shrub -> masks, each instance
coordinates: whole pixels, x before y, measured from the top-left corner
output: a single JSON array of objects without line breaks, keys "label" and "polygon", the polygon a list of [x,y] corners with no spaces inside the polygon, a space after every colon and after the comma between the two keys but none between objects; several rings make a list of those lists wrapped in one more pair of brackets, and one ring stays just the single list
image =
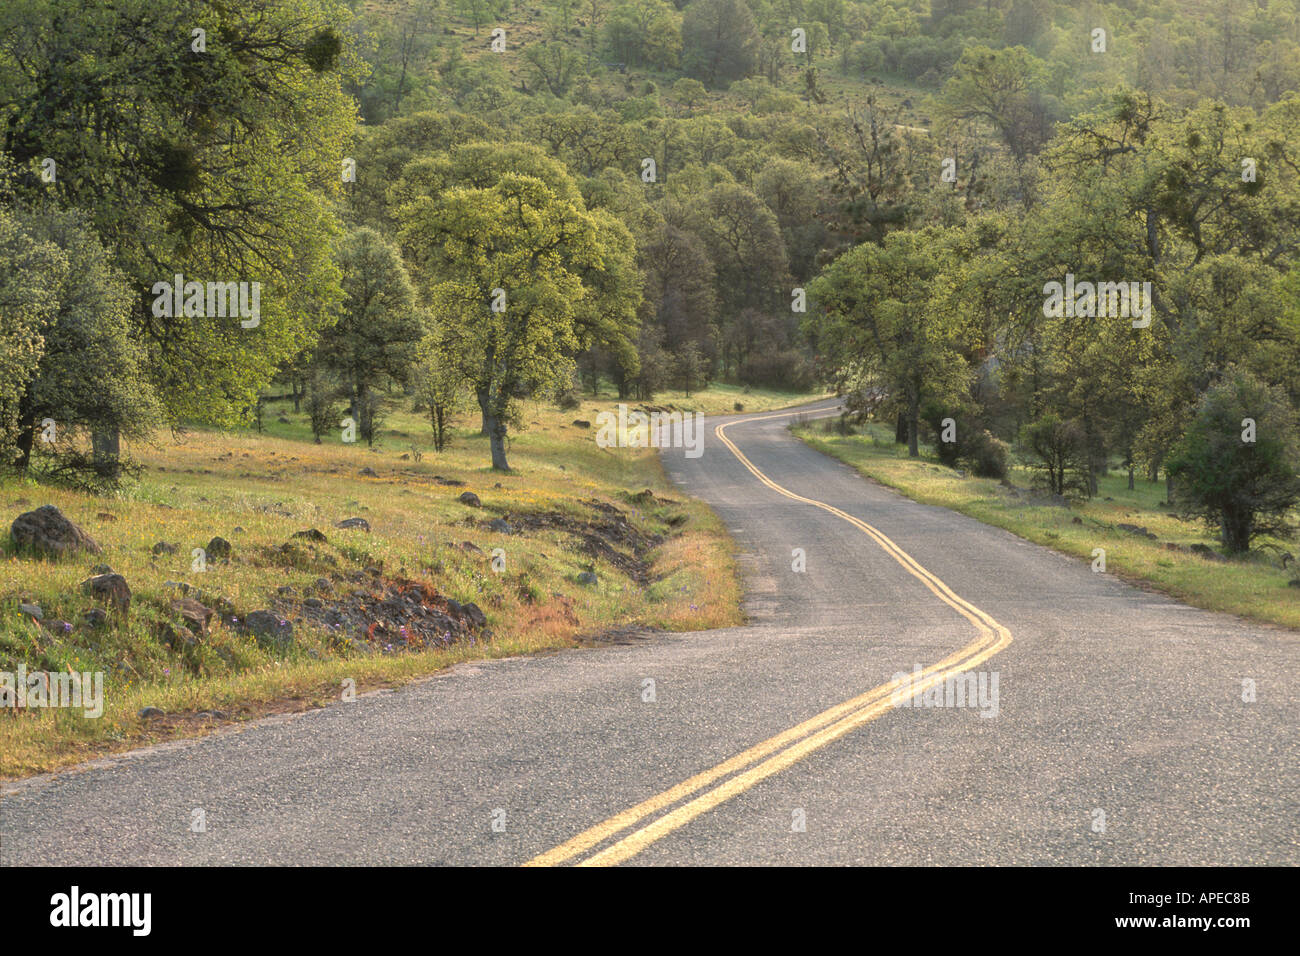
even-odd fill
[{"label": "shrub", "polygon": [[1072,489],[1087,495],[1089,491],[1088,457],[1083,429],[1074,420],[1063,420],[1053,412],[1021,428],[1019,439],[1022,453],[1036,472],[1037,483],[1045,487],[1054,494],[1063,495]]},{"label": "shrub", "polygon": [[[1167,468],[1174,481],[1175,503],[1181,516],[1200,518],[1212,527],[1218,526],[1224,547],[1231,553],[1247,552],[1254,537],[1264,534],[1290,535],[1294,530],[1289,514],[1300,500],[1300,452],[1297,448],[1297,417],[1283,390],[1269,386],[1242,370],[1207,391],[1193,421],[1175,449]],[[1246,418],[1254,423],[1253,441],[1246,440]]]},{"label": "shrub", "polygon": [[738,369],[739,381],[748,386],[768,387],[791,391],[809,391],[816,382],[812,367],[801,353],[793,348],[751,355]]},{"label": "shrub", "polygon": [[1008,470],[1009,448],[1007,444],[993,435],[985,428],[977,433],[973,448],[965,458],[973,474],[982,477],[1002,479],[1006,477]]}]

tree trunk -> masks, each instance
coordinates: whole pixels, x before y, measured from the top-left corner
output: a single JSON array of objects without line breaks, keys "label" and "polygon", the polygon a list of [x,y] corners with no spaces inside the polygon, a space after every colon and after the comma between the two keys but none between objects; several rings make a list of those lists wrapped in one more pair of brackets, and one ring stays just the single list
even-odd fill
[{"label": "tree trunk", "polygon": [[914,399],[909,402],[907,426],[909,457],[915,458],[919,457],[919,401]]},{"label": "tree trunk", "polygon": [[107,431],[92,431],[92,451],[94,460],[98,464],[103,464],[112,461],[116,461],[120,455],[120,433],[115,429]]},{"label": "tree trunk", "polygon": [[29,419],[21,423],[17,441],[18,455],[14,463],[16,469],[21,473],[26,471],[30,463],[36,432],[35,421]]},{"label": "tree trunk", "polygon": [[1174,488],[1172,476],[1166,470],[1166,502],[1172,505],[1173,501],[1173,494]]},{"label": "tree trunk", "polygon": [[908,433],[907,416],[905,411],[901,410],[897,414],[895,440],[895,444],[902,444],[906,442]]},{"label": "tree trunk", "polygon": [[1127,486],[1130,491],[1135,490],[1135,467],[1130,463],[1128,470],[1128,482]]},{"label": "tree trunk", "polygon": [[505,444],[506,429],[505,424],[492,414],[487,415],[492,464],[493,470],[506,471],[510,470],[506,457]]},{"label": "tree trunk", "polygon": [[490,436],[489,424],[490,418],[488,410],[488,393],[486,389],[476,390],[476,396],[481,412],[481,422],[480,435],[485,437]]}]

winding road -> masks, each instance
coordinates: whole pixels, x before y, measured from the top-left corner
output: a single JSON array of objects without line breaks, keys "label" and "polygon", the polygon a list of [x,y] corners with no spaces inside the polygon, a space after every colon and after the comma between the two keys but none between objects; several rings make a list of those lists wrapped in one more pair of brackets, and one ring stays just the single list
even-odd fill
[{"label": "winding road", "polygon": [[[747,590],[745,627],[642,636],[614,645],[462,665],[427,680],[302,714],[265,719],[198,739],[153,747],[0,788],[0,863],[7,864],[1130,864],[1298,864],[1300,855],[1300,635],[1184,606],[961,515],[909,501],[800,443],[786,430],[795,412],[709,419],[700,458],[665,449],[664,466],[683,491],[709,502],[737,539]],[[206,832],[190,831],[194,809],[203,809]],[[827,414],[834,403],[819,403],[802,413]],[[1246,680],[1254,681],[1255,699],[1242,700]]]}]

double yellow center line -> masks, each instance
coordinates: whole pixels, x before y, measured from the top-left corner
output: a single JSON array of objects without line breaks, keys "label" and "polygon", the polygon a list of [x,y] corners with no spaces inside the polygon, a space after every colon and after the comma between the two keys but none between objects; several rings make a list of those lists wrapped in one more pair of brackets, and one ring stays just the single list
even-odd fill
[{"label": "double yellow center line", "polygon": [[770,479],[749,460],[724,433],[732,425],[784,417],[798,413],[785,412],[717,425],[715,435],[760,482],[785,497],[832,513],[862,531],[944,603],[966,618],[978,631],[977,639],[919,673],[896,679],[827,710],[595,826],[526,862],[525,866],[550,866],[569,862],[675,804],[681,804],[577,863],[583,866],[616,865],[632,857],[671,832],[895,707],[896,700],[911,696],[981,664],[1012,643],[1011,633],[986,613],[961,598],[878,529],[832,505],[793,493]]}]

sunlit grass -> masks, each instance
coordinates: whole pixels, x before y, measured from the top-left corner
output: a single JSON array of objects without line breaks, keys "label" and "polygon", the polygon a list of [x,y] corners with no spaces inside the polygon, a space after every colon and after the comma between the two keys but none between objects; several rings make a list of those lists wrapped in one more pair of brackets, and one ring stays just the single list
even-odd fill
[{"label": "sunlit grass", "polygon": [[[1186,546],[1198,543],[1214,547],[1218,544],[1201,524],[1182,520],[1163,507],[1165,484],[1137,479],[1133,491],[1127,488],[1127,475],[1114,473],[1099,479],[1099,494],[1091,500],[1073,502],[1069,508],[1036,505],[1010,496],[997,480],[961,476],[929,456],[909,460],[905,447],[892,442],[892,431],[874,424],[865,435],[845,436],[827,433],[822,426],[795,428],[796,434],[814,447],[855,467],[858,471],[918,501],[955,510],[1038,543],[1092,562],[1094,548],[1104,548],[1107,572],[1154,587],[1191,605],[1300,629],[1300,588],[1287,586],[1298,570],[1283,570],[1262,555],[1221,562],[1165,547],[1166,542]],[[1017,465],[1009,477],[1018,486],[1029,487],[1033,475]],[[1136,525],[1157,536],[1154,541],[1117,528],[1121,523]]]},{"label": "sunlit grass", "polygon": [[[606,628],[635,625],[689,630],[737,624],[741,597],[727,532],[709,510],[668,485],[654,450],[601,448],[595,442],[597,414],[617,407],[618,399],[606,391],[568,411],[534,405],[509,443],[510,473],[492,472],[487,445],[468,411],[456,423],[452,445],[435,453],[428,421],[396,401],[374,448],[342,443],[338,433],[315,445],[305,415],[281,400],[264,409],[264,432],[192,430],[178,442],[167,432],[125,450],[147,468],[139,484],[111,498],[11,481],[0,483],[0,515],[6,526],[21,512],[50,502],[98,540],[105,553],[53,563],[0,550],[0,670],[12,670],[20,660],[30,669],[105,671],[107,708],[99,720],[43,709],[0,715],[0,776],[25,775],[166,736],[203,732],[208,723],[174,719],[178,714],[217,709],[245,717],[337,699],[343,678],[352,677],[360,687],[408,680],[464,659],[502,656],[564,646]],[[256,565],[253,559],[310,527],[324,532],[342,569],[381,566],[385,576],[426,580],[447,596],[482,606],[494,636],[471,647],[346,659],[325,634],[298,623],[295,648],[281,657],[248,638],[218,624],[187,663],[161,643],[154,629],[175,594],[164,582],[185,582],[232,601],[243,612],[268,607],[277,586],[291,585],[300,595],[320,571]],[[648,554],[651,581],[643,585],[580,549],[575,539],[555,529],[500,535],[485,528],[487,520],[510,514],[557,511],[585,521],[598,516],[585,502],[592,499],[617,506],[637,530],[664,540]],[[78,590],[93,565],[103,562],[125,576],[134,594],[129,623],[93,633],[77,623],[90,603]],[[694,394],[660,393],[653,404],[712,414],[765,410],[808,400],[808,396],[718,386]],[[193,573],[190,552],[221,535],[234,545],[235,561]],[[51,638],[17,610],[20,603],[39,603],[47,619],[73,622],[73,632]],[[506,551],[505,573],[493,573],[486,558],[460,549],[463,542]],[[337,530],[336,522],[355,515],[367,519],[373,531]],[[165,710],[169,719],[149,726],[137,716],[145,705]],[[631,497],[647,488],[670,504],[641,505]],[[154,556],[149,551],[159,541],[179,546],[176,554]],[[467,489],[481,497],[481,510],[456,500]],[[597,572],[594,587],[576,582],[584,569]],[[464,487],[441,484],[434,477],[465,482]]]}]

